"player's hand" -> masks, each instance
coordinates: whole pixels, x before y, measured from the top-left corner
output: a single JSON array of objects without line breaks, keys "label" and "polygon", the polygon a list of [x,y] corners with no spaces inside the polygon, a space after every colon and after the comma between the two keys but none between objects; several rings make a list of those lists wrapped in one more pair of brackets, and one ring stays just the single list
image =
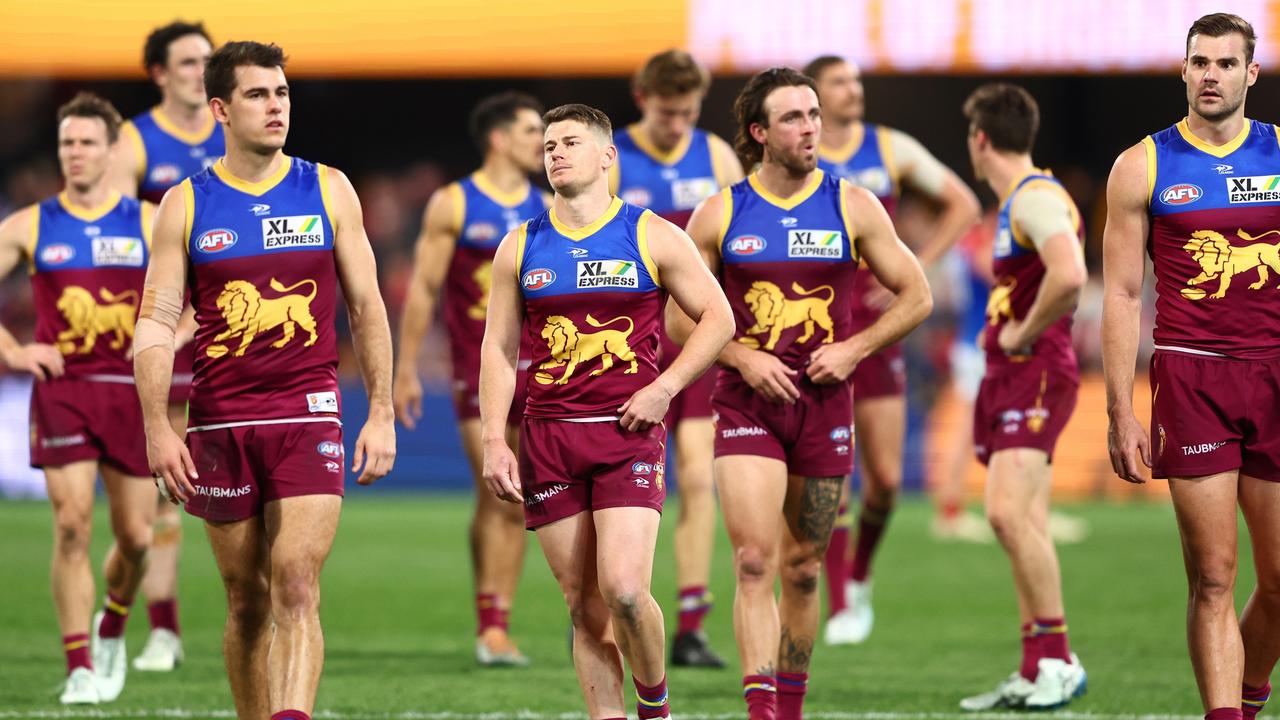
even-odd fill
[{"label": "player's hand", "polygon": [[352,471],[360,474],[356,481],[361,485],[369,485],[388,474],[392,469],[396,455],[396,440],[393,415],[389,408],[381,410],[372,407],[370,414],[357,439],[354,449]]},{"label": "player's hand", "polygon": [[800,394],[793,380],[800,373],[788,367],[778,357],[766,352],[754,350],[746,354],[737,364],[736,368],[751,388],[771,402],[782,404],[793,404],[799,399]]},{"label": "player's hand", "polygon": [[515,455],[504,440],[485,441],[483,448],[483,477],[490,490],[501,500],[514,503],[523,503],[522,487],[519,478],[518,465]]},{"label": "player's hand", "polygon": [[998,345],[1008,356],[1029,356],[1032,351],[1032,343],[1022,338],[1022,321],[1010,319],[1004,323],[999,332],[997,339]]},{"label": "player's hand", "polygon": [[167,417],[164,422],[148,427],[146,433],[148,463],[153,476],[158,485],[163,484],[162,496],[172,504],[186,503],[196,492],[191,480],[198,479],[198,474],[187,447],[168,423]]},{"label": "player's hand", "polygon": [[63,356],[54,346],[40,343],[32,343],[21,346],[4,357],[5,364],[14,371],[31,373],[39,382],[62,376],[65,368]]},{"label": "player's hand", "polygon": [[415,429],[417,421],[422,418],[422,406],[423,390],[422,385],[413,368],[406,369],[402,366],[396,373],[393,385],[393,401],[395,416],[404,427],[411,430]]},{"label": "player's hand", "polygon": [[836,384],[846,381],[852,373],[864,355],[858,351],[851,338],[844,341],[822,345],[810,354],[810,359],[805,374],[816,384]]},{"label": "player's hand", "polygon": [[1152,465],[1149,435],[1131,411],[1125,414],[1112,415],[1110,419],[1108,434],[1108,449],[1113,470],[1121,478],[1131,483],[1142,484],[1146,482],[1145,474],[1140,465],[1139,461],[1149,469]]},{"label": "player's hand", "polygon": [[632,395],[618,410],[620,414],[619,424],[625,429],[632,432],[646,430],[663,421],[667,413],[670,402],[674,396],[656,380]]}]

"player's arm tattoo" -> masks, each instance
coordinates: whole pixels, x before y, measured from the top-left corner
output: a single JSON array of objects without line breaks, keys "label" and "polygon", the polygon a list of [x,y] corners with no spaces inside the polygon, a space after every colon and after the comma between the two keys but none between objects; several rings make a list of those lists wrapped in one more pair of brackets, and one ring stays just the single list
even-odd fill
[{"label": "player's arm tattoo", "polygon": [[789,672],[793,673],[806,672],[809,666],[814,644],[813,638],[802,636],[793,635],[789,626],[783,625],[781,632],[781,640],[779,648],[778,669],[783,672]]},{"label": "player's arm tattoo", "polygon": [[841,493],[842,477],[805,477],[803,493],[797,525],[800,539],[824,548],[829,540],[837,513]]}]

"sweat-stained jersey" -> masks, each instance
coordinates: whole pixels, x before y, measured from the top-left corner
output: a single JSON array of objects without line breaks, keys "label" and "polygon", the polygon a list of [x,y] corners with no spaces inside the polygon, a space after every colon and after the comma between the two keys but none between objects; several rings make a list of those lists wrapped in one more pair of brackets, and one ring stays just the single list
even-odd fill
[{"label": "sweat-stained jersey", "polygon": [[658,377],[656,359],[663,318],[663,298],[658,271],[648,251],[647,234],[653,213],[615,198],[603,216],[588,226],[574,230],[562,225],[550,209],[519,227],[516,263],[525,304],[525,334],[531,338],[532,347],[526,417],[587,420],[612,420],[629,397]]},{"label": "sweat-stained jersey", "polygon": [[189,422],[193,429],[281,420],[337,420],[341,408],[336,373],[338,361],[335,327],[335,308],[338,285],[326,166],[286,156],[277,172],[261,182],[249,183],[230,174],[220,162],[181,184],[186,207],[191,298],[199,328],[195,339],[196,353]]},{"label": "sweat-stained jersey", "polygon": [[35,341],[55,346],[63,356],[67,377],[133,383],[133,366],[129,354],[149,256],[152,206],[114,193],[101,207],[90,209],[73,206],[63,194],[34,205],[29,250],[36,321]]},{"label": "sweat-stained jersey", "polygon": [[1154,340],[1156,348],[1248,359],[1280,358],[1280,147],[1275,126],[1246,119],[1239,135],[1223,146],[1213,146],[1192,135],[1185,119],[1143,140],[1148,164],[1150,223],[1148,252],[1153,260],[1157,292]]}]

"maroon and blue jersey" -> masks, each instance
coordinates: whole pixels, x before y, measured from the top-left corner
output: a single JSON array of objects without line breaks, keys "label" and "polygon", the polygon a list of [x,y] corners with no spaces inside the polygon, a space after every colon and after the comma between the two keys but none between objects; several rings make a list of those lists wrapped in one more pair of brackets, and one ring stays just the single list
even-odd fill
[{"label": "maroon and blue jersey", "polygon": [[517,230],[517,266],[525,308],[525,334],[532,342],[526,417],[590,420],[617,418],[619,409],[633,394],[656,379],[658,342],[662,329],[664,303],[659,274],[648,250],[647,234],[653,213],[615,198],[603,216],[585,228],[569,229],[558,221],[553,210],[544,211]]},{"label": "maroon and blue jersey", "polygon": [[55,346],[64,357],[66,376],[132,384],[133,372],[130,350],[149,256],[152,206],[114,192],[101,207],[90,209],[71,205],[64,193],[32,206],[33,217],[28,252],[36,317],[35,341]]},{"label": "maroon and blue jersey", "polygon": [[[851,300],[858,259],[854,235],[843,200],[844,181],[815,169],[805,187],[789,199],[779,198],[765,189],[754,174],[722,192],[728,224],[722,229],[721,252],[722,261],[721,280],[736,319],[735,341],[775,355],[790,368],[803,371],[812,352],[823,345],[844,340],[853,334]],[[743,382],[736,371],[722,371],[721,382]]]},{"label": "maroon and blue jersey", "polygon": [[716,172],[708,132],[695,128],[670,152],[661,152],[645,138],[639,126],[633,125],[614,132],[614,143],[619,153],[615,167],[617,195],[626,202],[646,208],[683,229],[698,204],[721,189],[720,174]]},{"label": "maroon and blue jersey", "polygon": [[1153,260],[1157,293],[1154,338],[1156,348],[1249,359],[1280,358],[1280,147],[1275,126],[1246,119],[1239,135],[1223,146],[1212,146],[1192,134],[1184,120],[1143,140],[1147,158],[1150,219],[1148,252]]},{"label": "maroon and blue jersey", "polygon": [[1034,244],[1011,219],[1011,210],[1020,192],[1030,188],[1047,189],[1060,194],[1074,217],[1077,237],[1083,242],[1083,231],[1078,210],[1061,184],[1045,171],[1033,170],[1014,182],[1011,190],[1001,201],[993,247],[993,272],[995,283],[988,296],[986,308],[987,325],[983,336],[988,366],[996,366],[1025,361],[1031,357],[1043,360],[1049,365],[1074,376],[1079,370],[1072,343],[1072,313],[1067,313],[1044,330],[1032,347],[1029,355],[1007,355],[997,342],[1000,331],[1009,320],[1023,320],[1034,303],[1044,277],[1046,269]]},{"label": "maroon and blue jersey", "polygon": [[334,251],[335,235],[328,204],[328,167],[286,156],[273,176],[254,184],[232,176],[220,162],[181,184],[188,225],[189,282],[198,328],[194,343],[196,355],[189,422],[194,429],[288,419],[336,421],[340,411],[338,387],[335,312],[338,282]]},{"label": "maroon and blue jersey", "polygon": [[189,177],[207,168],[226,152],[222,127],[209,115],[206,129],[193,133],[186,132],[176,126],[156,107],[131,119],[122,127],[121,134],[132,141],[138,154],[138,197],[157,203],[160,201],[167,190]]}]

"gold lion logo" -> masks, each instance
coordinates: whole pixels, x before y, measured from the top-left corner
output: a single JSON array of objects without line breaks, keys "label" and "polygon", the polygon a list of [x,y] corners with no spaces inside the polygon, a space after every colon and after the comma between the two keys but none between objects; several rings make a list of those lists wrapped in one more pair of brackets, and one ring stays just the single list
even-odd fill
[{"label": "gold lion logo", "polygon": [[[1180,289],[1182,296],[1190,300],[1200,300],[1205,298],[1222,299],[1231,284],[1233,277],[1256,269],[1259,279],[1248,287],[1254,290],[1263,288],[1269,280],[1269,268],[1280,274],[1280,243],[1255,242],[1268,235],[1280,234],[1280,230],[1267,231],[1258,236],[1251,236],[1242,229],[1238,229],[1235,234],[1241,239],[1254,244],[1243,246],[1234,246],[1220,233],[1210,230],[1195,231],[1183,247],[1201,267],[1202,273],[1188,280],[1187,287]],[[1219,280],[1217,290],[1211,294],[1196,286],[1215,279]]]},{"label": "gold lion logo", "polygon": [[[778,285],[767,281],[755,281],[743,297],[755,320],[755,325],[746,331],[747,335],[770,334],[762,349],[768,351],[774,349],[783,331],[800,325],[804,325],[804,332],[795,342],[802,343],[808,341],[819,327],[827,333],[822,344],[833,343],[833,323],[829,310],[835,294],[831,285],[823,285],[807,291],[795,281],[791,285],[791,290],[802,297],[798,299],[788,299]],[[741,342],[752,347],[759,347],[759,341],[755,338],[740,338]],[[824,290],[827,294],[826,298],[815,296]]]},{"label": "gold lion logo", "polygon": [[487,315],[487,307],[492,281],[492,262],[485,262],[476,268],[472,275],[473,280],[481,293],[475,304],[468,308],[467,313],[468,317],[475,320],[484,321]]},{"label": "gold lion logo", "polygon": [[991,289],[986,306],[985,312],[989,325],[994,326],[1004,319],[1013,319],[1013,310],[1011,296],[1017,285],[1017,278],[1008,277],[1003,279]]},{"label": "gold lion logo", "polygon": [[86,288],[76,286],[67,286],[55,304],[69,327],[58,334],[56,344],[59,351],[65,355],[90,353],[100,335],[114,334],[109,346],[114,350],[121,350],[133,337],[139,296],[135,290],[127,290],[117,295],[104,288],[100,288],[99,296],[104,302],[100,305]]},{"label": "gold lion logo", "polygon": [[205,353],[211,358],[223,357],[229,349],[223,342],[239,337],[241,342],[232,355],[238,358],[243,355],[256,336],[281,325],[284,336],[270,345],[274,348],[281,348],[293,339],[298,324],[310,335],[303,347],[311,347],[317,340],[317,323],[310,310],[310,303],[316,297],[317,283],[307,278],[287,287],[273,278],[269,281],[271,289],[279,293],[287,293],[309,282],[312,290],[309,295],[286,294],[276,298],[265,298],[253,284],[243,280],[228,281],[215,301],[228,327],[215,337]]},{"label": "gold lion logo", "polygon": [[585,320],[594,328],[604,328],[622,320],[628,324],[626,329],[603,329],[593,333],[581,332],[570,318],[560,315],[549,316],[540,335],[546,343],[553,359],[539,364],[540,371],[558,367],[566,367],[559,380],[554,380],[548,372],[536,372],[535,379],[541,384],[565,385],[580,364],[600,357],[601,366],[588,374],[592,377],[598,377],[612,368],[615,355],[619,360],[630,364],[623,374],[635,374],[638,369],[637,359],[627,340],[635,328],[631,318],[622,316],[600,323],[589,313]]}]

